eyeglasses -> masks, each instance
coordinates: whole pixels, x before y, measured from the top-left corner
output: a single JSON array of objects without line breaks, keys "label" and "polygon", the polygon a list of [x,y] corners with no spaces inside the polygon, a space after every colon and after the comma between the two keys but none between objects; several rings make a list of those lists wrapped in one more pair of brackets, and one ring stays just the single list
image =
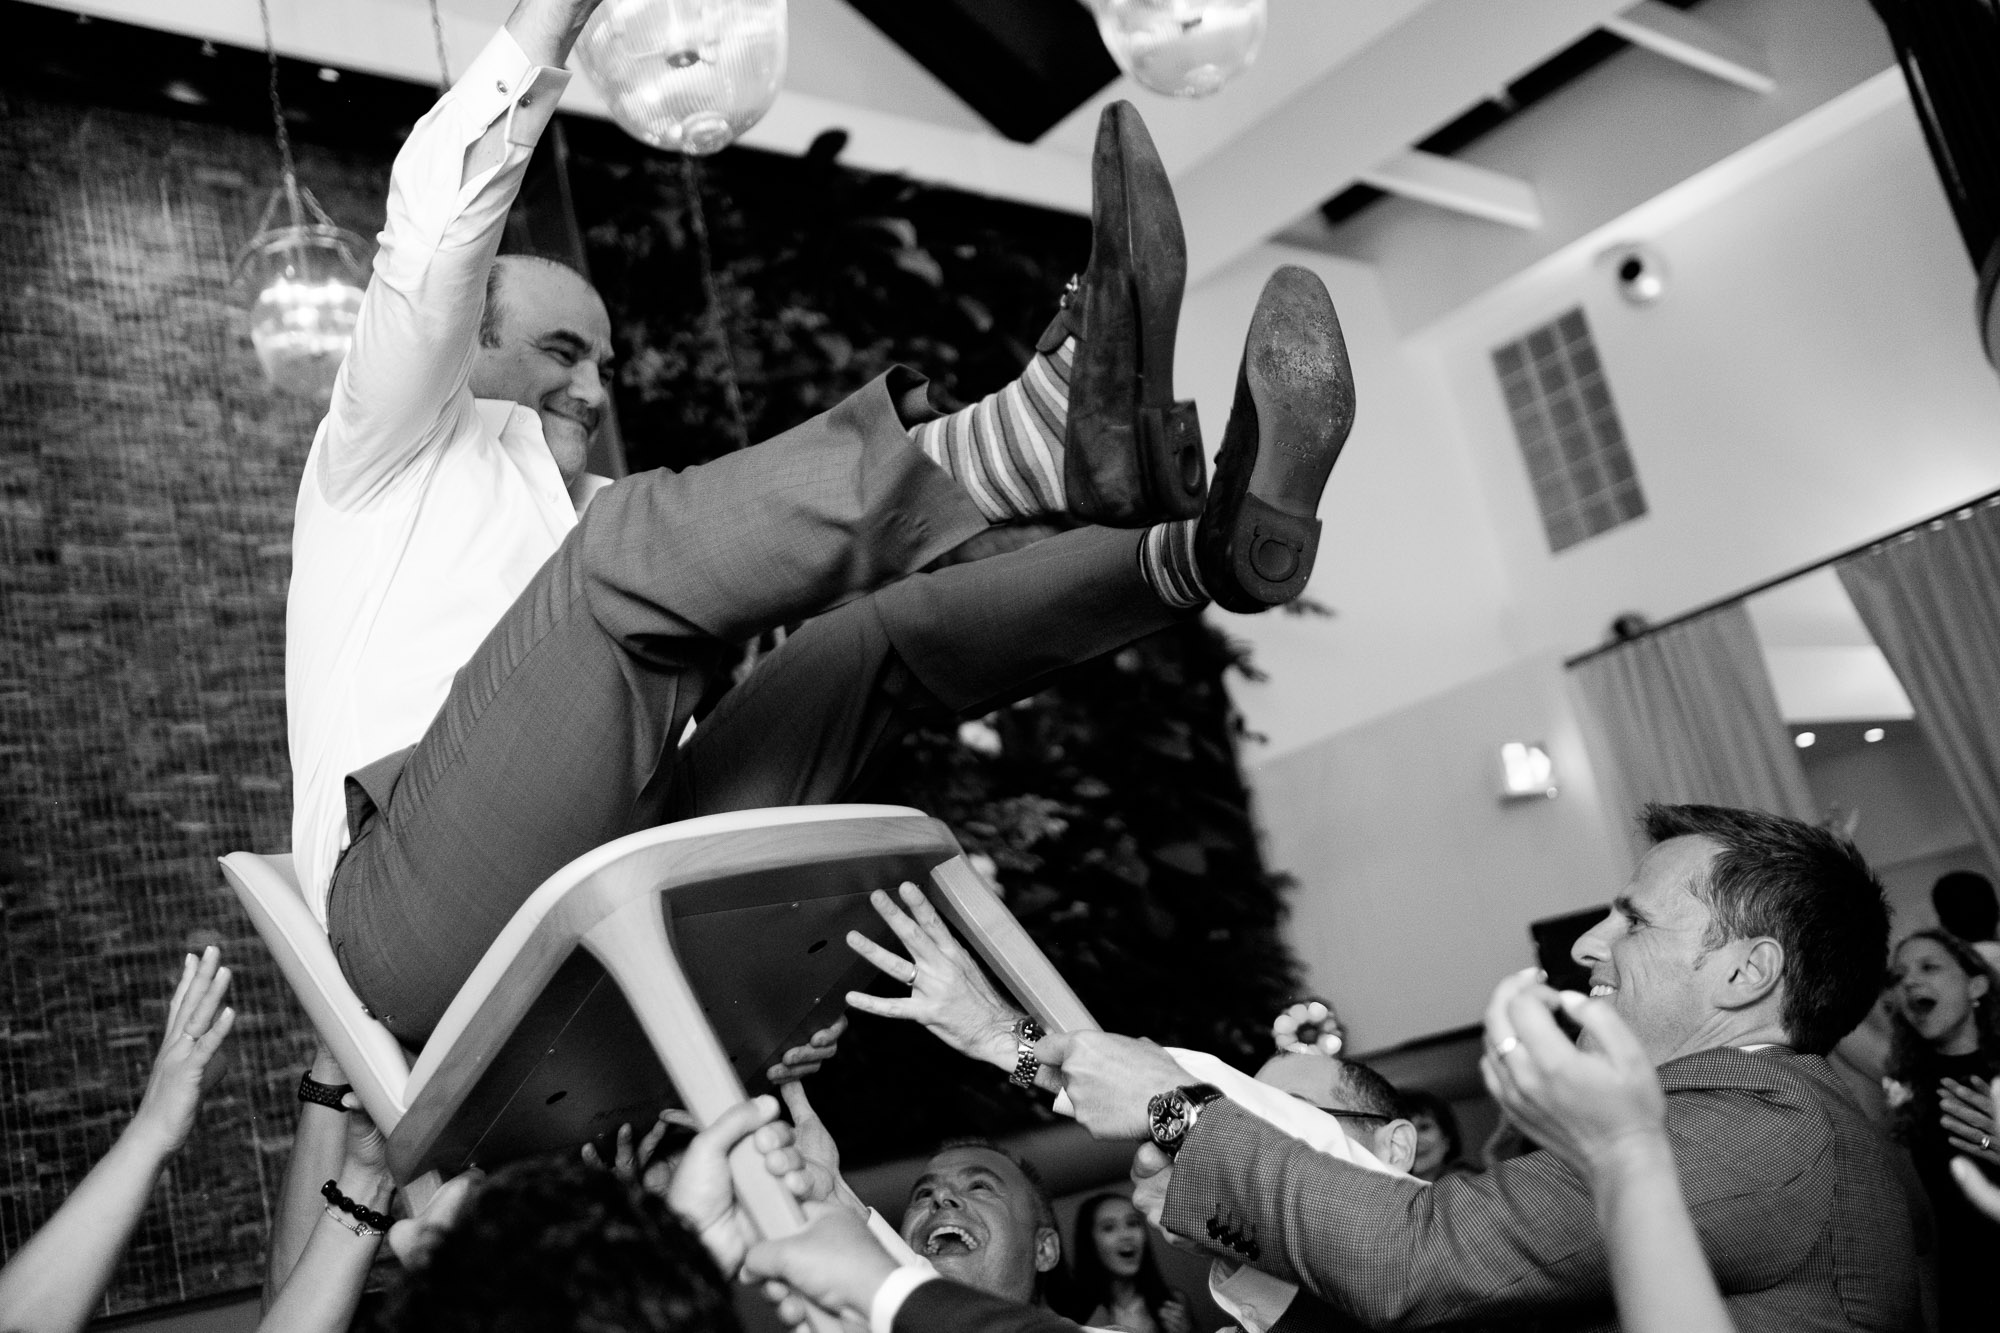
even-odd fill
[{"label": "eyeglasses", "polygon": [[1395,1117],[1387,1115],[1362,1111],[1339,1110],[1328,1108],[1318,1108],[1337,1118],[1371,1121],[1385,1124],[1391,1122]]}]

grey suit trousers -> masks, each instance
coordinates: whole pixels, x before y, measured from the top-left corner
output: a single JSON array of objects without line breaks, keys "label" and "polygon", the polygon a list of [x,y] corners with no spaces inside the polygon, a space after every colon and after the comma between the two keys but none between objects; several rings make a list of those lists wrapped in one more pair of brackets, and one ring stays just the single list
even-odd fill
[{"label": "grey suit trousers", "polygon": [[[487,947],[540,882],[584,851],[641,828],[701,814],[841,799],[879,748],[923,711],[973,712],[1020,695],[1047,673],[1114,648],[1175,620],[1139,574],[1137,531],[1081,529],[984,561],[915,573],[986,527],[967,495],[912,445],[897,414],[894,372],[814,420],[759,446],[680,473],[644,472],[606,489],[456,677],[446,702],[417,746],[349,777],[351,845],[334,874],[328,928],[347,978],[378,1019],[412,1045],[427,1036]],[[802,619],[805,623],[677,747],[708,673],[729,644]]]}]

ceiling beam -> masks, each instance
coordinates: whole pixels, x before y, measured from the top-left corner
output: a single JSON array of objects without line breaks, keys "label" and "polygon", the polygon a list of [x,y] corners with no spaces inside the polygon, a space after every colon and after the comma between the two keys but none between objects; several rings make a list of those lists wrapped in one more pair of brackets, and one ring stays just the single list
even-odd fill
[{"label": "ceiling beam", "polygon": [[1542,215],[1535,189],[1528,183],[1508,175],[1442,155],[1415,150],[1403,153],[1358,177],[1369,186],[1413,200],[1501,224],[1533,231],[1541,226]]},{"label": "ceiling beam", "polygon": [[1174,177],[1188,239],[1188,281],[1197,283],[1315,208],[1320,201],[1395,157],[1473,104],[1629,7],[1625,0],[1434,0],[1238,134],[1230,143]]},{"label": "ceiling beam", "polygon": [[1773,93],[1777,82],[1764,66],[1762,55],[1741,41],[1700,18],[1656,0],[1644,0],[1605,22],[1604,28],[1624,40],[1713,77],[1761,95]]}]

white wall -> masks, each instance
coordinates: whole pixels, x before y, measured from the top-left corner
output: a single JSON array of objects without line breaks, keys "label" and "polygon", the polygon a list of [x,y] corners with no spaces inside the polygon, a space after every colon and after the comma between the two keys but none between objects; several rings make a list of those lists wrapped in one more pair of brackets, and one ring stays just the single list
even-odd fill
[{"label": "white wall", "polygon": [[[1978,352],[1971,315],[1973,277],[1906,101],[1880,82],[1829,131],[1765,168],[1698,182],[1699,208],[1683,199],[1646,238],[1669,257],[1674,282],[1657,307],[1627,307],[1580,246],[1404,342],[1371,271],[1346,261],[1311,258],[1337,296],[1356,363],[1362,415],[1322,510],[1329,528],[1312,594],[1340,611],[1337,620],[1225,619],[1253,644],[1271,682],[1238,693],[1250,721],[1274,741],[1246,755],[1273,866],[1300,878],[1291,937],[1317,988],[1339,1004],[1364,1049],[1472,1022],[1497,976],[1528,961],[1530,920],[1607,901],[1630,869],[1627,812],[1592,783],[1562,679],[1559,657],[1596,643],[1614,614],[1633,608],[1663,619],[2000,485],[2000,381]],[[1635,523],[1550,556],[1490,364],[1490,348],[1581,302],[1592,322],[1651,510]],[[1180,365],[1218,439],[1239,337],[1264,269],[1285,254],[1270,248],[1190,294]],[[1562,797],[1543,806],[1504,807],[1496,800],[1493,751],[1505,739],[1549,740],[1564,776]]]},{"label": "white wall", "polygon": [[[1658,305],[1636,309],[1618,298],[1607,275],[1581,254],[1432,331],[1411,345],[1437,390],[1452,402],[1476,467],[1513,591],[1508,630],[1523,648],[1582,649],[1600,638],[1612,616],[1632,608],[1661,619],[1885,532],[2000,484],[2000,380],[1978,350],[1971,312],[1974,278],[1907,102],[1898,97],[1843,134],[1658,233],[1643,236],[1668,258],[1672,285]],[[1592,324],[1650,509],[1648,516],[1551,557],[1489,361],[1490,349],[1580,302]]]},{"label": "white wall", "polygon": [[[1558,658],[1535,656],[1270,761],[1253,771],[1252,784],[1272,863],[1299,877],[1288,934],[1308,968],[1310,987],[1335,1003],[1359,1049],[1376,1048],[1476,1021],[1493,984],[1506,972],[1533,962],[1528,922],[1609,901],[1632,868],[1620,819],[1597,782]],[[1543,741],[1553,758],[1561,793],[1554,799],[1504,804],[1499,797],[1499,746],[1507,740]]]},{"label": "white wall", "polygon": [[1321,276],[1334,300],[1354,365],[1358,405],[1355,429],[1335,469],[1320,512],[1324,529],[1309,596],[1337,611],[1331,620],[1273,612],[1253,617],[1213,613],[1226,631],[1249,642],[1270,683],[1231,685],[1252,728],[1271,738],[1244,755],[1250,766],[1493,669],[1510,656],[1498,630],[1507,595],[1493,538],[1469,458],[1451,422],[1404,355],[1371,268],[1325,255],[1265,245],[1187,294],[1176,358],[1178,391],[1197,399],[1207,440],[1218,447],[1228,418],[1245,333],[1265,279],[1279,264],[1302,264]]}]

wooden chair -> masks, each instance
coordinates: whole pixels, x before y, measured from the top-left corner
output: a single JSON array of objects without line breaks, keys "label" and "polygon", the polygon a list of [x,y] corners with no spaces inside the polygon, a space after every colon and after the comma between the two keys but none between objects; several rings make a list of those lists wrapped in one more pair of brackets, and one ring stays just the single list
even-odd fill
[{"label": "wooden chair", "polygon": [[[312,1021],[387,1139],[392,1170],[419,1208],[441,1175],[582,1143],[628,1122],[643,1127],[663,1106],[682,1105],[705,1124],[767,1082],[763,1071],[842,1011],[845,992],[874,974],[843,942],[850,928],[897,947],[867,899],[872,890],[914,881],[1005,987],[1052,1032],[1095,1027],[1076,996],[965,860],[947,827],[915,810],[890,806],[836,805],[739,812],[689,820],[636,833],[584,854],[542,884],[494,941],[415,1059],[364,1007],[343,978],[327,936],[300,894],[289,856],[228,855],[222,869]],[[739,1197],[766,1236],[786,1235],[803,1223],[795,1202],[745,1143],[731,1159]]]}]

